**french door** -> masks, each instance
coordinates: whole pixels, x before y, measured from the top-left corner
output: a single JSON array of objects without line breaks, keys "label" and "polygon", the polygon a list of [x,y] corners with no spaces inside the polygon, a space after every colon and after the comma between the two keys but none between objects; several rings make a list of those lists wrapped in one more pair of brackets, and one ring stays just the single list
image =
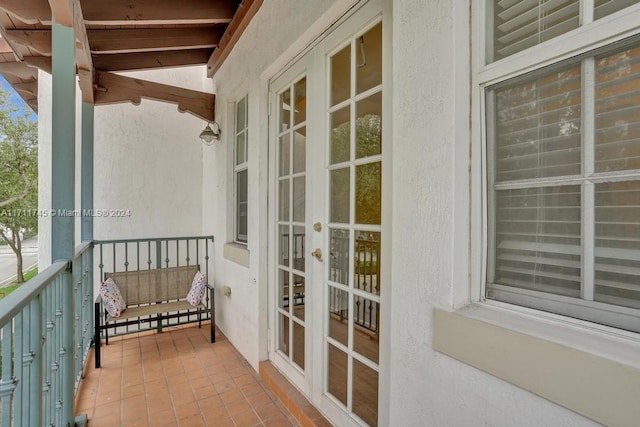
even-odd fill
[{"label": "french door", "polygon": [[380,326],[381,252],[384,236],[381,224],[382,200],[383,141],[381,137],[382,117],[382,27],[376,2],[369,2],[271,83],[271,196],[271,268],[270,360],[335,423],[341,425],[377,425]]}]

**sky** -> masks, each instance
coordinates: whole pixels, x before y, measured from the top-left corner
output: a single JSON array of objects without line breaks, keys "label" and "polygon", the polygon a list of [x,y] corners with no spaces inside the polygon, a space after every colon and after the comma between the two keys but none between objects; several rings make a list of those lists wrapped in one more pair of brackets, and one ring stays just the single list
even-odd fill
[{"label": "sky", "polygon": [[[20,108],[24,108],[28,111],[33,112],[30,108],[13,88],[5,79],[1,74],[0,76],[0,87],[4,90],[10,94],[10,98],[13,104]],[[34,113],[29,116],[33,121],[37,120],[37,115]]]}]

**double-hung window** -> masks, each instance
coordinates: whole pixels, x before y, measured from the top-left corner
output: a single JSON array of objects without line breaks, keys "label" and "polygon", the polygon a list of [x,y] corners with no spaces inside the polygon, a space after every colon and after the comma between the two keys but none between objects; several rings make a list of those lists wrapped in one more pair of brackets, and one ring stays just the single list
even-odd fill
[{"label": "double-hung window", "polygon": [[488,0],[486,66],[479,74],[485,100],[487,177],[487,240],[488,244],[486,298],[526,306],[640,333],[640,0]]},{"label": "double-hung window", "polygon": [[248,97],[246,96],[236,103],[235,115],[234,164],[235,224],[235,241],[242,243],[247,243],[248,215]]}]

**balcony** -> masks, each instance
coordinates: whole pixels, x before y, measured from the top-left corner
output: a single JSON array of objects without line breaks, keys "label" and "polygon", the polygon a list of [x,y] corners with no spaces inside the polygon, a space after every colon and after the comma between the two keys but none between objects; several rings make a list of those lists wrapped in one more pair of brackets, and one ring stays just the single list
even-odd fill
[{"label": "balcony", "polygon": [[223,335],[218,332],[215,345],[209,342],[208,325],[201,327],[193,326],[178,326],[167,329],[160,334],[152,331],[126,335],[109,341],[109,346],[104,346],[102,368],[94,369],[91,353],[76,399],[75,410],[76,415],[87,414],[91,426],[115,426],[119,425],[144,426],[283,426],[298,425],[284,406],[259,377],[255,371]]},{"label": "balcony", "polygon": [[[105,331],[95,330],[95,309],[100,317],[104,315],[94,296],[95,285],[110,272],[128,273],[157,271],[161,274],[176,267],[195,265],[209,277],[209,248],[213,240],[212,236],[204,236],[88,242],[78,247],[73,261],[58,261],[0,302],[0,334],[2,339],[0,391],[2,426],[68,425],[66,420],[75,418],[77,424],[85,424],[87,417],[91,425],[186,425],[247,426],[258,425],[281,426],[298,425],[290,412],[268,388],[249,364],[218,330],[215,344],[211,343],[209,319],[198,328],[201,319],[187,312],[177,312],[160,321],[144,318],[113,329],[107,346]],[[96,342],[101,342],[101,369],[94,368]],[[204,304],[210,308],[215,302],[205,298]],[[149,282],[140,280],[139,287],[149,286]]]}]

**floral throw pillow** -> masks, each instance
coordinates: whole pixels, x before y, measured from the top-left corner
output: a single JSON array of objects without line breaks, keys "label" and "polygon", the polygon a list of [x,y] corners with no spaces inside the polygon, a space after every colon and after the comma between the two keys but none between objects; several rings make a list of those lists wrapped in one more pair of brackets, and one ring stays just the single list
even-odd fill
[{"label": "floral throw pillow", "polygon": [[186,297],[186,300],[193,306],[198,306],[201,302],[205,292],[206,286],[206,275],[198,271],[195,275],[193,279],[191,288]]},{"label": "floral throw pillow", "polygon": [[110,278],[101,283],[99,291],[102,299],[103,305],[109,315],[115,318],[119,317],[126,308],[126,304],[115,282]]}]

